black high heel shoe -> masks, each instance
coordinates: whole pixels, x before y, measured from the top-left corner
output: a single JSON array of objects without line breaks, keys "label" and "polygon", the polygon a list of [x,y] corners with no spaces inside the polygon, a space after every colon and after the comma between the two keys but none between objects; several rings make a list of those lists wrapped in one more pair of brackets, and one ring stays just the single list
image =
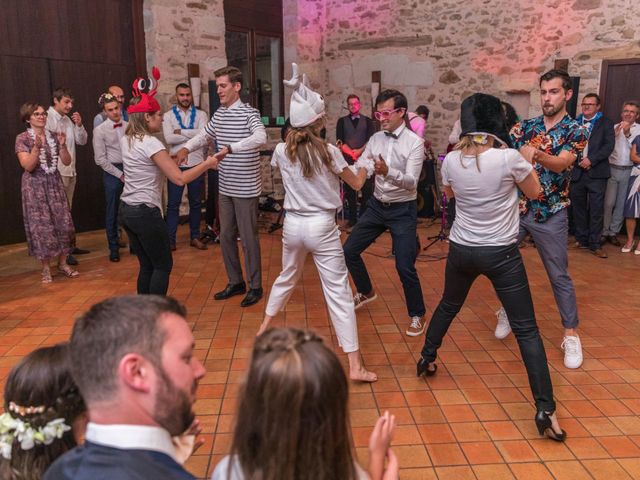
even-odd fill
[{"label": "black high heel shoe", "polygon": [[425,376],[429,377],[434,375],[436,372],[438,367],[437,363],[433,365],[433,370],[428,369],[430,363],[422,358],[417,362],[417,377]]},{"label": "black high heel shoe", "polygon": [[551,414],[542,410],[538,411],[535,417],[535,422],[540,435],[542,436],[544,435],[553,440],[559,442],[564,442],[566,438],[566,432],[562,429],[560,434],[555,431],[552,427],[552,422],[550,416]]}]

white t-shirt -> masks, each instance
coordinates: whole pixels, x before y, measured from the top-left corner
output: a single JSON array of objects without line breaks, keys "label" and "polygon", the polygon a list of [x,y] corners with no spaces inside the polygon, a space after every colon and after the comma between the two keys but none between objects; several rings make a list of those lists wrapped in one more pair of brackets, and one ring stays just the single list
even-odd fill
[{"label": "white t-shirt", "polygon": [[124,170],[125,182],[121,200],[129,205],[137,205],[144,204],[156,206],[162,211],[161,195],[163,182],[166,181],[164,174],[152,159],[152,156],[165,148],[161,141],[152,136],[145,135],[142,140],[134,139],[129,147],[129,138],[125,135],[120,141]]},{"label": "white t-shirt", "polygon": [[335,210],[341,206],[340,188],[338,175],[348,166],[338,148],[332,145],[327,146],[332,159],[330,168],[323,164],[318,172],[308,179],[303,176],[301,166],[299,162],[292,163],[286,155],[286,143],[279,143],[275,149],[271,161],[271,165],[280,169],[286,193],[284,201],[285,210],[298,213],[311,213]]},{"label": "white t-shirt", "polygon": [[450,240],[456,243],[471,246],[498,246],[516,243],[519,229],[518,190],[516,184],[522,182],[529,174],[533,168],[517,150],[492,148],[478,156],[479,171],[476,165],[476,156],[463,156],[461,151],[453,151],[446,156],[441,169],[443,184],[451,187],[454,192],[456,201],[456,216],[450,235]]}]

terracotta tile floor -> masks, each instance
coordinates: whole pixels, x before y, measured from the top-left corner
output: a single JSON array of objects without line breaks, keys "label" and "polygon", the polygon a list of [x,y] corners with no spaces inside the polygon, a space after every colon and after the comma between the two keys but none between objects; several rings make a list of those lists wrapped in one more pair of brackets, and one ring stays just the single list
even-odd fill
[{"label": "terracotta tile floor", "polygon": [[[501,342],[493,337],[497,300],[487,280],[478,279],[442,347],[438,375],[428,380],[415,378],[415,363],[423,339],[404,336],[407,320],[400,284],[390,254],[390,238],[385,235],[364,255],[380,298],[358,312],[361,347],[367,366],[377,372],[380,380],[373,385],[351,384],[351,415],[354,440],[360,460],[366,464],[368,435],[378,415],[387,408],[397,416],[398,426],[393,447],[400,460],[402,479],[619,479],[640,478],[640,298],[638,294],[640,258],[607,247],[611,258],[604,261],[582,251],[570,251],[570,266],[578,297],[585,361],[581,369],[571,371],[563,367],[561,349],[562,329],[548,280],[534,248],[523,249],[540,328],[546,345],[558,404],[558,414],[569,436],[564,445],[541,439],[535,429],[527,380],[513,336]],[[187,246],[186,226],[181,227],[169,292],[187,305],[197,344],[197,352],[209,371],[200,387],[196,408],[204,425],[207,442],[188,463],[188,468],[199,477],[207,478],[218,460],[227,452],[231,438],[237,388],[246,367],[255,331],[261,319],[265,301],[246,309],[239,308],[239,298],[224,302],[212,301],[212,293],[227,284],[218,245],[201,252]],[[53,285],[41,287],[36,264],[26,257],[24,245],[0,247],[0,375],[2,380],[20,357],[38,346],[65,340],[76,317],[95,302],[113,295],[135,292],[137,260],[125,253],[120,264],[108,263],[103,231],[79,235],[79,245],[94,250],[92,255],[81,257],[80,277],[74,280],[56,276]],[[276,325],[307,327],[320,332],[337,349],[336,339],[328,319],[317,274],[310,259],[301,282],[284,314],[277,319]],[[429,313],[435,307],[443,287],[444,261],[436,259],[446,252],[446,244],[437,244],[421,256],[418,268]],[[268,288],[280,271],[281,233],[261,234],[264,285]],[[422,240],[436,232],[437,226],[419,229]]]}]

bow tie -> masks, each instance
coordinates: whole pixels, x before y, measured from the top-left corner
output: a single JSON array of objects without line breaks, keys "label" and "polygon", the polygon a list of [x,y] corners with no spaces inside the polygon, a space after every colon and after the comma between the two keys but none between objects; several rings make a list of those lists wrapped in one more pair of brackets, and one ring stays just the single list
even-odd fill
[{"label": "bow tie", "polygon": [[113,127],[114,129],[120,127],[122,127],[122,123],[114,123]]},{"label": "bow tie", "polygon": [[395,134],[390,132],[384,131],[385,136],[390,137],[396,139],[398,139],[398,135]]}]

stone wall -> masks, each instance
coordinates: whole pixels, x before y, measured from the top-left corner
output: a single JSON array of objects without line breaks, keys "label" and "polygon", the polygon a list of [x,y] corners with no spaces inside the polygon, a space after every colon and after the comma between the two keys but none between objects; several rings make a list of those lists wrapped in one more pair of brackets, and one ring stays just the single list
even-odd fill
[{"label": "stone wall", "polygon": [[297,61],[324,95],[328,104],[328,131],[333,136],[336,119],[346,112],[342,108],[347,94],[354,91],[362,97],[365,113],[369,113],[371,71],[382,70],[382,88],[396,88],[407,94],[410,109],[425,103],[431,110],[428,132],[439,152],[446,147],[448,133],[458,114],[459,104],[464,97],[476,91],[491,93],[507,100],[514,100],[507,92],[520,92],[521,111],[530,116],[540,114],[537,80],[540,73],[552,68],[555,59],[566,58],[570,61],[569,73],[581,77],[580,94],[598,90],[602,59],[640,57],[640,10],[635,0],[506,0],[461,2],[457,0],[284,0],[284,43],[285,77],[290,73],[290,61]]},{"label": "stone wall", "polygon": [[201,108],[208,110],[207,81],[214,78],[213,71],[226,65],[225,42],[225,27],[223,7],[223,0],[144,0],[144,22],[148,69],[155,65],[160,69],[162,75],[157,97],[164,111],[174,100],[175,84],[187,81],[187,63],[199,63],[202,85]]}]

